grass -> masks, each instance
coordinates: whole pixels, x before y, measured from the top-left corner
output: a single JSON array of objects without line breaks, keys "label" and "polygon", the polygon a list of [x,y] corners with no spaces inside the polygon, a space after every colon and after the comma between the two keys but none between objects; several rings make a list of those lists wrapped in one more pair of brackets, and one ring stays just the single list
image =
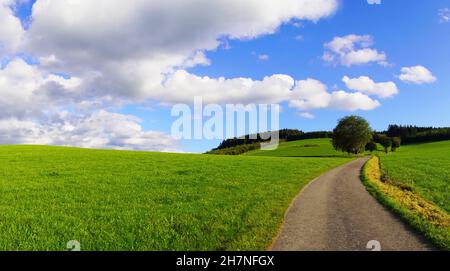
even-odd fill
[{"label": "grass", "polygon": [[364,166],[362,174],[362,179],[368,190],[375,197],[382,203],[386,205],[412,226],[420,232],[439,248],[446,250],[450,250],[450,215],[444,210],[432,202],[424,198],[416,192],[413,187],[396,182],[384,176],[385,174],[380,167],[379,157],[374,157]]},{"label": "grass", "polygon": [[397,152],[380,156],[381,160],[381,167],[386,178],[400,186],[409,187],[423,197],[432,202],[450,214],[450,140],[441,142],[402,146]]},{"label": "grass", "polygon": [[247,153],[246,155],[251,156],[261,156],[284,157],[351,157],[335,150],[334,149],[331,143],[331,139],[311,139],[309,140],[293,141],[291,142],[281,143],[278,149],[271,151],[256,150]]},{"label": "grass", "polygon": [[264,250],[271,242],[283,220],[283,216],[291,201],[304,185],[325,171],[347,162],[351,158],[297,158],[293,159],[270,157],[201,155],[92,150],[69,148],[30,146],[6,146],[0,148],[0,250],[65,250],[68,240],[80,240],[81,250]]}]

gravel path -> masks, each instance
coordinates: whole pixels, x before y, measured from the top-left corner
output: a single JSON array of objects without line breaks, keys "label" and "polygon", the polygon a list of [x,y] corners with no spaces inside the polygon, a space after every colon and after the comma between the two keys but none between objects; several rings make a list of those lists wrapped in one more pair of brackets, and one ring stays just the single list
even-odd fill
[{"label": "gravel path", "polygon": [[317,179],[304,189],[300,195],[295,199],[287,213],[284,225],[272,246],[272,250],[277,251],[359,251],[367,251],[368,242],[372,240],[378,241],[381,246],[381,250],[394,251],[410,251],[433,250],[432,246],[380,204],[368,193],[360,180],[360,170],[369,158],[362,158],[330,171]]}]

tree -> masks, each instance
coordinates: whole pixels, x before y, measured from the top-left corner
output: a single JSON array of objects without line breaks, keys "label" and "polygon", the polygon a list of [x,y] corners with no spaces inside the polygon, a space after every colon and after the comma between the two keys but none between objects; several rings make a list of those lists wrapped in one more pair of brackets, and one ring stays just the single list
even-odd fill
[{"label": "tree", "polygon": [[380,144],[384,147],[384,150],[386,154],[389,152],[389,148],[391,148],[393,144],[392,138],[388,137],[384,135],[380,135],[378,139]]},{"label": "tree", "polygon": [[399,147],[400,149],[401,143],[401,138],[397,137],[393,137],[392,139],[391,137],[392,144],[391,148],[392,152],[395,152]]},{"label": "tree", "polygon": [[366,144],[365,149],[366,151],[370,151],[371,153],[378,150],[378,148],[376,142],[372,141],[370,141],[370,142]]},{"label": "tree", "polygon": [[337,126],[333,132],[333,145],[335,149],[352,154],[357,154],[362,153],[365,149],[366,144],[372,140],[372,132],[368,122],[364,118],[357,116],[350,116],[340,120]]}]

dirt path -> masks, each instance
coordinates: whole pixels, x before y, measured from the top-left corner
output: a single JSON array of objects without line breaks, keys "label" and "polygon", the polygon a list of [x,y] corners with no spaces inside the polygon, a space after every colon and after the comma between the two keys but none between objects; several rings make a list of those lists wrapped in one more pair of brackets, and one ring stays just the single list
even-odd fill
[{"label": "dirt path", "polygon": [[382,250],[394,251],[401,250],[415,251],[420,250],[433,250],[432,246],[420,236],[419,236],[372,197],[366,190],[360,180],[360,171],[368,158],[362,158],[330,171],[317,179],[307,187],[303,191],[294,201],[287,213],[285,222],[279,235],[272,246],[272,250],[278,251],[331,250],[335,251],[346,250],[356,250],[367,251],[367,245],[369,241],[374,240],[378,241]]}]

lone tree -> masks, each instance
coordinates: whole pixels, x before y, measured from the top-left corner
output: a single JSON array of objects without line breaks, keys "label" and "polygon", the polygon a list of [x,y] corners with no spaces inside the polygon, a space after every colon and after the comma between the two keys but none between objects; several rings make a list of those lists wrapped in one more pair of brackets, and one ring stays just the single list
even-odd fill
[{"label": "lone tree", "polygon": [[364,152],[366,146],[372,139],[372,132],[368,122],[364,118],[357,116],[350,116],[340,120],[337,126],[333,132],[333,145],[335,149],[341,151],[346,152],[350,154],[358,154]]}]

